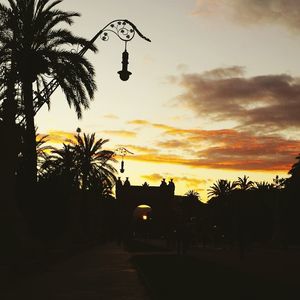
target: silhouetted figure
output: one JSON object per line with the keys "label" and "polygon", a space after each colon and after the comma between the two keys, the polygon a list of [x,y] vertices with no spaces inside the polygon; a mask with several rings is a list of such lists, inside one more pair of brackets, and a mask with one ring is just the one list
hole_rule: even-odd
{"label": "silhouetted figure", "polygon": [[163,178],[161,182],[161,186],[160,184],[161,187],[166,187],[167,185],[165,179]]}
{"label": "silhouetted figure", "polygon": [[130,185],[129,179],[127,176],[125,181],[124,184],[125,187],[129,187]]}
{"label": "silhouetted figure", "polygon": [[173,179],[171,179],[168,184],[168,186],[172,191],[174,194],[175,190],[175,185],[173,181]]}

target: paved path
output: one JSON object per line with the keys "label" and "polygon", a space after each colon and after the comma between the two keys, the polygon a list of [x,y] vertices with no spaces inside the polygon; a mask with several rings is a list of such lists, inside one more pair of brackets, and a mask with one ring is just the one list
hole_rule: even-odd
{"label": "paved path", "polygon": [[63,262],[52,265],[45,270],[28,276],[19,282],[16,282],[4,290],[0,291],[0,300],[28,299],[33,300],[116,300],[150,300],[143,284],[136,271],[130,262],[130,255],[120,247],[111,243],[107,245],[95,246],[94,248],[72,257]]}

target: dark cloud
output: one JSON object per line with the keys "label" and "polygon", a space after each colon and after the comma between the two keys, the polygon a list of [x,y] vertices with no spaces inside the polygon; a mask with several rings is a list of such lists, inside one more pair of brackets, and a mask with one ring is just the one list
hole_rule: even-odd
{"label": "dark cloud", "polygon": [[294,140],[289,140],[276,136],[271,137],[269,136],[256,136],[249,133],[236,132],[235,136],[228,136],[221,139],[219,144],[208,147],[198,152],[198,156],[206,159],[207,163],[210,163],[222,166],[224,168],[247,170],[288,170],[290,167],[296,153],[299,152],[300,146],[300,141]]}
{"label": "dark cloud", "polygon": [[184,105],[191,109],[199,116],[207,116],[216,121],[237,121],[242,127],[246,125],[248,131],[251,127],[255,130],[262,130],[267,131],[285,129],[292,127],[300,127],[300,86],[299,79],[286,74],[249,77],[242,76],[242,69],[236,67],[232,68],[218,69],[200,74],[183,74],[178,79],[177,84],[184,88],[183,94],[178,97],[178,105]]}
{"label": "dark cloud", "polygon": [[227,16],[237,22],[244,24],[259,24],[263,23],[272,24],[277,24],[282,25],[292,30],[300,31],[300,1],[296,0],[217,0],[196,0],[196,7],[193,13],[195,15],[206,15],[221,14]]}

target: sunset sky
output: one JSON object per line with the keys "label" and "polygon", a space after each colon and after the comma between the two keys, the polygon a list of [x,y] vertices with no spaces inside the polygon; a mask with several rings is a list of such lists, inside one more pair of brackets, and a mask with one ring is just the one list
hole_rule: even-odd
{"label": "sunset sky", "polygon": [[53,93],[51,111],[45,107],[36,115],[36,124],[40,134],[49,134],[52,142],[60,143],[79,127],[86,133],[96,133],[98,138],[108,138],[107,148],[114,150],[121,145],[135,154],[125,156],[125,173],[120,175],[123,180],[128,177],[133,185],[143,184],[146,180],[150,185],[159,185],[162,178],[174,179],[176,187],[175,193],[181,195],[192,189],[199,191],[202,200],[206,201],[207,189],[218,179],[234,180],[246,174],[253,181],[271,181],[277,175],[285,177],[300,149],[300,1],[289,0],[132,0],[64,0],[60,7],[66,10],[80,12],[82,17],[76,19],[71,29],[74,33],[89,39],[113,19],[127,19],[134,23],[143,34],[151,39],[151,44],[137,36],[128,44],[129,60],[129,69],[133,74],[127,82],[120,81],[117,71],[121,70],[121,57],[125,44],[115,36],[111,35],[109,41],[97,40],[98,53],[86,53],[95,68],[98,90],[89,110],[84,112],[82,120],[77,120],[74,109],[69,108],[60,90]]}

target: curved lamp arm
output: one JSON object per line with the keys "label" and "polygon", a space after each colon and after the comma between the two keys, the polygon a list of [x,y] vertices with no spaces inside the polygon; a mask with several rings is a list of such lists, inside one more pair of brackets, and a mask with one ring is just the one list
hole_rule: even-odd
{"label": "curved lamp arm", "polygon": [[142,38],[149,42],[151,42],[151,40],[142,34],[133,23],[128,20],[124,19],[119,19],[112,21],[109,23],[104,27],[90,40],[89,45],[90,46],[85,46],[79,53],[80,55],[84,55],[89,48],[99,37],[104,41],[110,40],[109,39],[109,33],[113,33],[114,34],[123,41],[127,43],[127,42],[132,40],[134,37],[136,32],[141,38]]}

